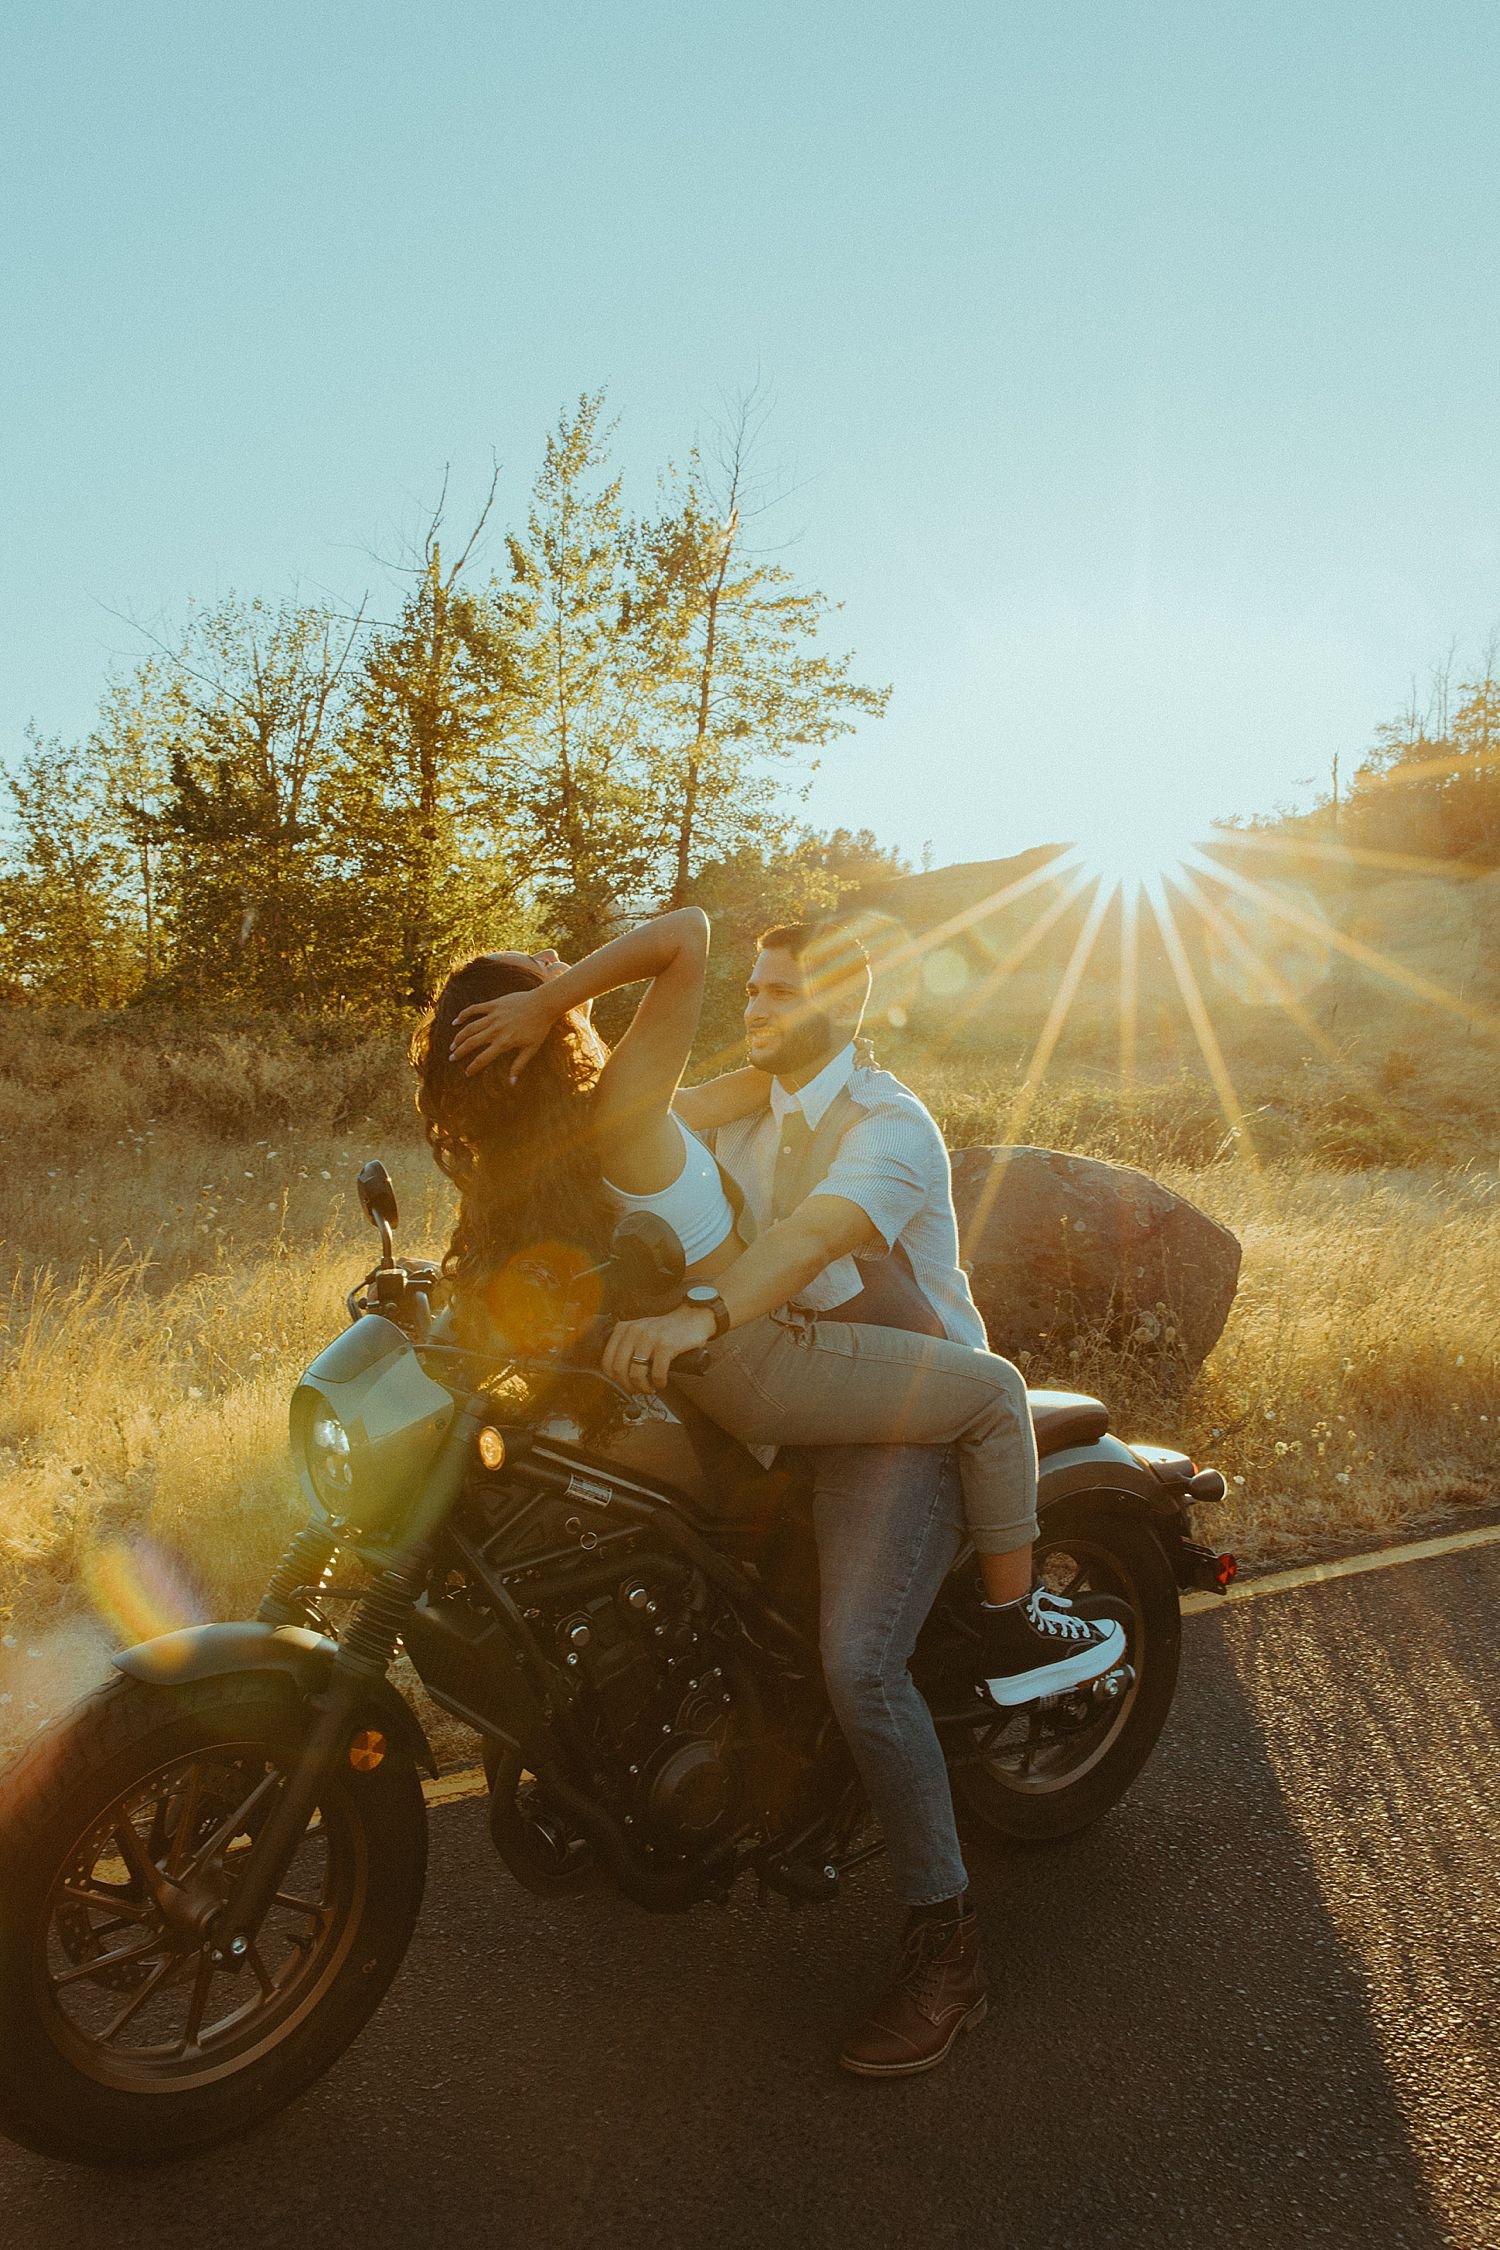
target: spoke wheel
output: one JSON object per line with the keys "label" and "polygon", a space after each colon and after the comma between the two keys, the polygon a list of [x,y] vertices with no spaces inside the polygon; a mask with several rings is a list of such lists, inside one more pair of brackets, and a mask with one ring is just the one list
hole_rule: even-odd
{"label": "spoke wheel", "polygon": [[43,2153],[90,2161],[160,2158],[240,2133],[290,2100],[326,2068],[364,2025],[400,1963],[419,1907],[425,1864],[425,1813],[416,1769],[392,1746],[376,1771],[332,1771],[269,1909],[239,1962],[215,1960],[208,1934],[297,1759],[306,1721],[292,1681],[259,1672],[192,1682],[170,1689],[121,1680],[91,1697],[41,1737],[0,1782],[0,2127]]}
{"label": "spoke wheel", "polygon": [[[1035,1559],[1047,1590],[1075,1601],[1090,1594],[1111,1596],[1131,1610],[1124,1661],[1134,1674],[1124,1692],[1109,1700],[1096,1696],[1091,1687],[981,1719],[950,1738],[950,1766],[957,1796],[980,1828],[1020,1840],[1044,1840],[1075,1832],[1103,1815],[1118,1800],[1143,1765],[1167,1717],[1175,1688],[1180,1646],[1178,1591],[1163,1550],[1147,1526],[1131,1514],[1085,1503],[1044,1516]],[[950,1610],[960,1625],[976,1597],[967,1585]]]}
{"label": "spoke wheel", "polygon": [[367,1841],[344,1792],[316,1811],[244,1962],[227,1968],[214,1961],[204,1931],[209,1918],[227,1899],[287,1770],[260,1742],[227,1743],[171,1762],[119,1794],[90,1828],[57,1877],[37,1928],[34,1969],[59,2044],[87,2075],[118,2090],[190,2090],[243,2065],[283,2036],[335,1978],[356,1929],[368,1882]]}

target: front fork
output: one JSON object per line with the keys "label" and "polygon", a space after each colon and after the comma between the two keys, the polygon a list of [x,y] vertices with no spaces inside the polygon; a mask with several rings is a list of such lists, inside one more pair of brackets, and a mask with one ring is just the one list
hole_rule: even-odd
{"label": "front fork", "polygon": [[[375,1683],[383,1683],[407,1618],[424,1589],[430,1567],[433,1534],[456,1500],[484,1414],[485,1400],[477,1396],[463,1403],[450,1425],[422,1492],[419,1535],[379,1575],[360,1601],[330,1665],[326,1685],[307,1701],[312,1723],[295,1766],[281,1788],[235,1888],[208,1927],[209,1950],[216,1961],[227,1965],[244,1959],[290,1865],[327,1778],[345,1756],[354,1725]],[[279,1571],[262,1611],[283,1612],[294,1589],[281,1586]],[[283,1614],[269,1614],[268,1622],[284,1622]]]}
{"label": "front fork", "polygon": [[328,1776],[339,1762],[354,1719],[368,1690],[368,1675],[342,1665],[341,1656],[334,1659],[327,1687],[308,1701],[313,1721],[295,1768],[281,1788],[234,1891],[209,1924],[209,1950],[214,1961],[225,1965],[245,1959],[263,1918],[282,1883]]}

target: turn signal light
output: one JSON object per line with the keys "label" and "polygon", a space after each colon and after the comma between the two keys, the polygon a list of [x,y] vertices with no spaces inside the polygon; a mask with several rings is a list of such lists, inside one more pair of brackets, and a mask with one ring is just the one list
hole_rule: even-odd
{"label": "turn signal light", "polygon": [[488,1426],[480,1430],[477,1440],[479,1458],[486,1469],[492,1471],[498,1470],[504,1463],[506,1451],[503,1435],[498,1429]]}
{"label": "turn signal light", "polygon": [[1218,1555],[1216,1565],[1215,1575],[1220,1588],[1226,1590],[1237,1576],[1237,1559],[1233,1554],[1225,1552]]}

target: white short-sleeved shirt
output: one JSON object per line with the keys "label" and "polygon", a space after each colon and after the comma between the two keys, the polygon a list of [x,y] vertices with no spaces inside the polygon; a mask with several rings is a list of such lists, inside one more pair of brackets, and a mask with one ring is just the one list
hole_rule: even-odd
{"label": "white short-sleeved shirt", "polygon": [[[714,1152],[741,1189],[758,1228],[770,1224],[771,1193],[782,1122],[789,1110],[799,1106],[813,1130],[844,1087],[864,1115],[849,1123],[825,1176],[811,1193],[837,1195],[859,1206],[891,1250],[899,1239],[917,1282],[950,1339],[985,1349],[987,1336],[961,1265],[949,1157],[937,1124],[917,1097],[890,1073],[860,1064],[851,1043],[796,1095],[773,1081],[769,1111],[718,1129]],[[838,1306],[857,1294],[863,1284],[854,1259],[839,1259],[803,1287],[798,1302],[810,1311],[836,1317]]]}

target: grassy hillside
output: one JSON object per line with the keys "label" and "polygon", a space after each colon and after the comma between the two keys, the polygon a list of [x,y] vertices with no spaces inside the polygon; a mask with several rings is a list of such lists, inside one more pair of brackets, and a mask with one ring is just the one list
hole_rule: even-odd
{"label": "grassy hillside", "polygon": [[[1285,921],[1261,898],[1199,889],[1210,917],[1171,892],[1174,928],[1258,1154],[1275,1162],[1299,1156],[1341,1167],[1481,1161],[1500,1150],[1500,873],[1453,877],[1307,861],[1247,847],[1236,865],[1299,918]],[[954,1124],[965,1138],[992,1137],[987,1118],[1004,1120],[1065,974],[1088,909],[1087,894],[1074,899],[1027,952],[1028,936],[1061,900],[1061,883],[1046,879],[1046,852],[915,875],[862,895],[878,961],[877,1016],[904,1022],[918,1038],[896,1048],[954,1088]],[[1148,903],[1138,913],[1130,1034],[1122,1033],[1122,956],[1129,953],[1119,903],[1104,917],[1062,1026],[1043,1093],[1026,1123],[1026,1137],[1055,1145],[1114,1143],[1106,1152],[1203,1161],[1226,1127],[1167,947]],[[1121,1097],[1122,1045],[1139,1089]]]}

